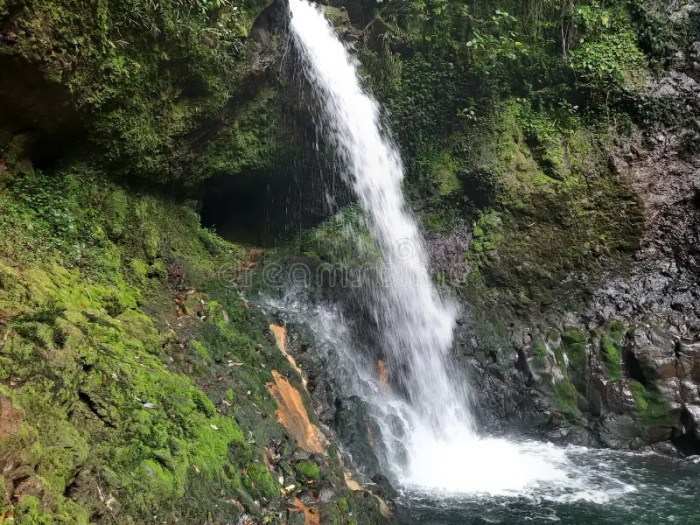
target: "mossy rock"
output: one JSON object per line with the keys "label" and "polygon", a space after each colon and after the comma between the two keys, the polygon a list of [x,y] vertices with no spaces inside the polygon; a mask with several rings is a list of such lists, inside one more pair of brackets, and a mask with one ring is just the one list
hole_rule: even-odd
{"label": "mossy rock", "polygon": [[317,464],[310,461],[300,461],[294,465],[294,470],[298,477],[299,481],[306,482],[315,481],[319,479],[320,471],[319,467]]}
{"label": "mossy rock", "polygon": [[678,415],[674,414],[668,404],[660,393],[653,387],[648,387],[639,382],[631,379],[629,383],[629,388],[636,406],[638,421],[643,425],[646,432],[662,427],[671,428],[679,424]]}

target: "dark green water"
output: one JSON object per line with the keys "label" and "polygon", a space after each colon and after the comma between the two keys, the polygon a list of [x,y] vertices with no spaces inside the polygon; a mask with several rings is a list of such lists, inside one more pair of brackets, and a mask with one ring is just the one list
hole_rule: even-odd
{"label": "dark green water", "polygon": [[[555,486],[534,486],[520,494],[493,496],[485,494],[439,494],[422,491],[404,491],[396,516],[401,525],[467,525],[495,524],[508,525],[531,524],[590,525],[656,525],[661,524],[700,525],[700,458],[673,459],[650,454],[638,455],[607,451],[581,451],[570,456],[572,463],[568,476],[580,476],[581,483],[573,483],[562,491]],[[463,475],[473,476],[479,473],[471,472]]]}

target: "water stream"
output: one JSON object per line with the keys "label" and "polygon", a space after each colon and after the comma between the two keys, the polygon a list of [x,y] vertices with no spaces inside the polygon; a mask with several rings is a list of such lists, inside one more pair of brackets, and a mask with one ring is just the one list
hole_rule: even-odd
{"label": "water stream", "polygon": [[[330,305],[305,304],[292,294],[272,306],[294,320],[308,319],[318,341],[333,349],[335,364],[347,371],[351,378],[344,387],[365,402],[380,432],[375,446],[381,462],[391,479],[403,489],[408,507],[417,515],[427,508],[433,513],[444,503],[451,509],[470,509],[486,496],[497,505],[524,499],[558,505],[585,502],[600,504],[626,497],[639,491],[633,475],[621,475],[622,456],[601,455],[579,448],[564,448],[545,443],[499,439],[480,435],[470,412],[468,383],[450,356],[457,309],[454,303],[434,286],[430,273],[427,252],[415,219],[407,208],[402,194],[403,164],[375,100],[364,91],[358,73],[358,65],[320,10],[305,0],[290,0],[291,19],[290,30],[302,61],[304,73],[319,103],[318,126],[325,140],[334,148],[338,167],[362,209],[377,250],[374,277],[363,287],[363,299],[373,331],[379,334],[375,350],[385,367],[386,376],[382,378],[375,361],[363,358],[341,314]],[[447,518],[425,523],[465,523]]]}

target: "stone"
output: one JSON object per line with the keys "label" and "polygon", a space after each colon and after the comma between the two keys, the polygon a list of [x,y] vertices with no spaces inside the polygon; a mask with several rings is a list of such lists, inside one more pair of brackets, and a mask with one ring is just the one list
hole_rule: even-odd
{"label": "stone", "polygon": [[677,376],[676,366],[675,341],[668,333],[650,327],[649,329],[634,329],[631,334],[631,343],[627,348],[628,357],[631,358],[631,372],[633,377],[643,382],[648,382],[655,379],[665,379]]}
{"label": "stone", "polygon": [[279,372],[272,370],[274,382],[267,385],[268,390],[278,405],[277,418],[295,439],[299,447],[309,452],[318,453],[323,453],[327,442],[323,434],[310,420],[299,391],[283,376]]}
{"label": "stone", "polygon": [[328,488],[323,488],[320,492],[318,498],[322,503],[330,503],[335,496],[335,492],[332,490]]}
{"label": "stone", "polygon": [[685,407],[686,421],[686,429],[690,431],[695,439],[700,441],[700,404],[698,405],[688,405]]}

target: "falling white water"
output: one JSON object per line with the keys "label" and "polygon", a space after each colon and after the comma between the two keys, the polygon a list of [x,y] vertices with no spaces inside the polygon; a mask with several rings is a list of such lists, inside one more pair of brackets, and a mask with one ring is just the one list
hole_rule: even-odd
{"label": "falling white water", "polygon": [[[471,492],[501,494],[524,491],[535,485],[545,483],[570,487],[574,481],[563,467],[567,460],[563,451],[547,445],[519,444],[506,440],[478,438],[468,408],[468,393],[464,376],[458,376],[450,359],[456,313],[454,305],[439,294],[431,280],[425,247],[414,218],[406,207],[402,192],[403,168],[401,158],[382,124],[378,105],[362,88],[357,71],[357,65],[320,10],[305,0],[290,0],[291,32],[302,59],[304,71],[321,105],[320,124],[326,137],[334,147],[345,178],[352,188],[368,218],[369,228],[380,250],[383,279],[370,286],[368,298],[376,330],[381,334],[382,356],[386,362],[391,383],[396,391],[376,380],[377,373],[355,356],[356,392],[370,407],[374,420],[382,431],[380,455],[396,480],[406,486],[438,489],[450,492]],[[350,342],[342,337],[335,341],[337,348],[347,348]],[[323,316],[315,314],[314,318],[321,328]],[[328,328],[322,335],[329,338],[334,328]]]}
{"label": "falling white water", "polygon": [[[333,371],[334,379],[345,397],[358,396],[372,409],[374,422],[382,433],[382,442],[376,444],[378,455],[388,454],[383,466],[393,472],[395,480],[412,493],[450,501],[454,498],[507,497],[527,498],[531,501],[547,501],[565,504],[577,502],[607,503],[636,491],[635,486],[618,478],[624,468],[624,453],[590,450],[580,447],[559,447],[545,443],[478,437],[464,432],[455,439],[441,436],[425,423],[416,409],[377,381],[376,374],[358,355],[358,344],[347,321],[336,307],[324,303],[316,304],[293,287],[283,298],[266,298],[265,304],[292,325],[306,325],[312,330],[318,353]],[[404,444],[409,457],[409,462],[403,469],[396,457]],[[407,436],[401,429],[410,429]]]}
{"label": "falling white water", "polygon": [[401,157],[382,129],[378,105],[361,87],[355,63],[321,12],[306,1],[297,0],[289,3],[292,12],[291,29],[304,61],[306,73],[322,104],[322,117],[346,176],[368,218],[370,228],[381,253],[384,281],[375,284],[372,295],[376,302],[373,314],[377,326],[383,335],[384,356],[393,380],[401,382],[414,405],[419,406],[436,429],[443,429],[447,424],[457,421],[467,428],[471,427],[470,415],[465,410],[465,392],[456,386],[444,364],[452,343],[452,336],[456,313],[453,305],[441,298],[431,282],[424,245],[415,221],[405,206],[401,187],[404,174]]}

